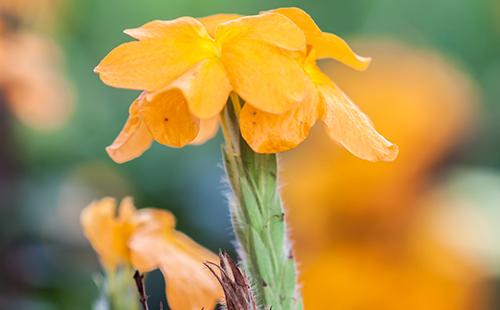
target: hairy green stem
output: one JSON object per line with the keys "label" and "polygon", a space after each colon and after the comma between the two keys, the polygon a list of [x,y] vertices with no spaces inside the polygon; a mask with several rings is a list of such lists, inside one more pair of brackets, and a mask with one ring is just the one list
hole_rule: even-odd
{"label": "hairy green stem", "polygon": [[241,106],[239,98],[233,94],[221,116],[221,125],[225,141],[223,151],[225,168],[234,194],[231,209],[234,230],[240,244],[240,255],[246,272],[252,284],[252,288],[257,301],[264,309],[282,310],[294,310],[302,308],[301,298],[297,288],[297,280],[295,263],[288,240],[285,219],[285,213],[278,190],[277,175],[277,160],[275,154],[257,154],[246,143],[240,135],[238,118]]}

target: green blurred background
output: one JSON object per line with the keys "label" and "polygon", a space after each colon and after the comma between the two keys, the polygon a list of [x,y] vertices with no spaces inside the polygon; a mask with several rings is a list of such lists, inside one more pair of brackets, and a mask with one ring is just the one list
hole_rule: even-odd
{"label": "green blurred background", "polygon": [[[230,224],[225,195],[228,187],[224,184],[219,151],[221,142],[220,136],[202,146],[171,149],[156,144],[140,158],[122,165],[113,164],[103,149],[114,139],[126,119],[129,105],[138,92],[108,88],[102,84],[92,70],[99,60],[116,45],[129,40],[122,30],[140,25],[152,19],[171,19],[181,16],[203,16],[216,13],[231,13],[252,14],[275,7],[299,6],[312,15],[321,28],[346,38],[384,36],[437,50],[460,66],[478,86],[482,111],[473,136],[465,142],[460,152],[450,159],[452,165],[483,168],[494,175],[500,170],[500,12],[500,2],[496,0],[394,0],[278,1],[221,1],[185,0],[181,1],[153,0],[68,0],[59,2],[54,25],[50,30],[31,25],[26,28],[40,35],[54,38],[61,49],[64,62],[64,72],[72,87],[75,106],[72,116],[62,128],[49,132],[30,129],[7,115],[6,109],[2,109],[1,155],[0,242],[0,309],[88,309],[98,293],[91,277],[99,268],[95,255],[81,234],[79,213],[91,200],[106,196],[122,197],[132,195],[139,207],[154,206],[171,210],[178,217],[178,228],[212,250],[232,248]],[[154,285],[155,302],[161,295],[161,285]],[[162,283],[157,273],[150,282]],[[493,271],[492,283],[498,282]]]}

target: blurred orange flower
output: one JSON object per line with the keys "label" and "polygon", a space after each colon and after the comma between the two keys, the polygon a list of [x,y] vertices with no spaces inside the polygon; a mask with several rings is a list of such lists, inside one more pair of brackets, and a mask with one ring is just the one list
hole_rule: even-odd
{"label": "blurred orange flower", "polygon": [[185,235],[175,230],[176,219],[170,212],[157,209],[146,209],[136,210],[130,197],[125,198],[117,209],[115,200],[111,198],[105,198],[91,204],[81,212],[81,221],[85,235],[97,253],[104,267],[108,272],[113,273],[119,265],[130,265],[142,272],[149,272],[159,267],[166,281],[166,292],[169,304],[174,309],[188,310],[205,308],[212,309],[218,301],[222,299],[223,293],[217,281],[203,265],[206,261],[217,262],[217,256],[193,241]]}
{"label": "blurred orange flower", "polygon": [[32,128],[44,130],[52,130],[61,127],[69,118],[73,110],[73,100],[70,87],[60,71],[58,47],[49,39],[27,33],[16,33],[11,35],[0,36],[0,88],[5,98],[5,102],[16,117],[25,125]]}
{"label": "blurred orange flower", "polygon": [[35,26],[37,28],[43,28],[49,30],[54,24],[56,15],[60,9],[63,1],[57,0],[2,0],[0,3],[0,15],[15,19],[20,23],[27,24],[31,26]]}
{"label": "blurred orange flower", "polygon": [[49,7],[52,14],[55,9],[49,4],[53,2],[41,0],[34,3],[30,1],[0,1],[0,98],[10,109],[13,114],[25,125],[36,129],[49,130],[61,127],[69,118],[73,110],[73,99],[69,84],[64,78],[61,68],[61,56],[58,48],[52,40],[24,29],[27,24],[35,19],[33,15],[49,18],[45,14],[53,16],[44,10]]}
{"label": "blurred orange flower", "polygon": [[304,305],[310,309],[359,309],[382,310],[455,310],[484,309],[484,304],[480,270],[469,261],[452,250],[424,236],[425,232],[417,232],[414,236],[410,236],[404,245],[389,247],[382,245],[376,241],[369,243],[355,243],[351,242],[332,246],[309,263],[302,266],[301,281],[303,285]]}
{"label": "blurred orange flower", "polygon": [[370,160],[393,160],[397,154],[397,147],[377,133],[366,116],[316,67],[316,58],[333,58],[357,69],[365,69],[370,59],[357,56],[342,39],[332,34],[322,32],[305,12],[296,8],[287,8],[245,17],[221,14],[198,19],[184,17],[169,21],[154,21],[124,32],[139,40],[123,44],[111,51],[95,69],[104,83],[116,87],[144,90],[130,108],[130,116],[121,133],[107,150],[112,159],[120,163],[136,158],[149,148],[153,140],[168,146],[180,147],[190,144],[199,144],[213,137],[217,131],[218,117],[232,91],[238,94],[245,102],[239,119],[242,135],[255,152],[272,153],[289,150],[303,141],[318,118],[323,120],[331,137],[359,157]]}

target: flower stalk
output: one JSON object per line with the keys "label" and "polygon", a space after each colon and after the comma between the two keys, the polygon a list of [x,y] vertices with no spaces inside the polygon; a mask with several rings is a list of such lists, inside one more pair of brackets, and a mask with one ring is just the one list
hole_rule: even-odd
{"label": "flower stalk", "polygon": [[135,286],[133,280],[133,270],[129,267],[122,267],[117,270],[106,272],[106,276],[100,277],[97,279],[97,284],[100,289],[100,298],[95,303],[93,309],[96,310],[139,310],[138,295],[136,292]]}
{"label": "flower stalk", "polygon": [[221,114],[221,125],[225,141],[223,150],[225,169],[234,194],[231,203],[231,212],[234,230],[240,245],[240,254],[244,268],[251,281],[253,292],[259,305],[267,309],[302,309],[301,298],[297,288],[296,266],[288,240],[285,219],[285,213],[278,190],[277,175],[277,160],[275,154],[259,154],[253,151],[242,138],[239,130],[238,113],[241,108],[241,102],[237,95],[232,95],[228,104]]}

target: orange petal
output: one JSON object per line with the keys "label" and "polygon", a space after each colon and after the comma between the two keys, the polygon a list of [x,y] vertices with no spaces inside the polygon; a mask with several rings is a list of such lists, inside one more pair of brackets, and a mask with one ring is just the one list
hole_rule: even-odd
{"label": "orange petal", "polygon": [[332,58],[357,70],[363,70],[367,68],[371,61],[371,58],[367,57],[363,57],[356,54],[342,38],[330,33],[322,32],[311,17],[304,11],[298,8],[290,7],[292,8],[282,8],[270,11],[284,15],[291,19],[294,22],[304,31],[308,44],[311,45],[316,50],[318,59],[327,58]]}
{"label": "orange petal", "polygon": [[219,59],[215,58],[211,58],[202,61],[175,81],[171,86],[178,88],[182,91],[188,103],[190,110],[196,117],[206,119],[214,117],[221,111],[225,104],[232,88],[225,69]]}
{"label": "orange petal", "polygon": [[214,14],[216,15],[205,16],[207,17],[198,18],[198,19],[205,27],[210,36],[215,37],[216,32],[218,25],[237,18],[241,17],[241,15],[235,14]]}
{"label": "orange petal", "polygon": [[243,137],[253,150],[259,153],[273,153],[286,151],[295,147],[303,141],[308,135],[311,128],[318,117],[318,99],[316,92],[312,92],[313,96],[296,107],[280,115],[272,114],[260,111],[250,105],[245,104],[240,113],[240,128]]}
{"label": "orange petal", "polygon": [[360,158],[371,161],[392,161],[398,156],[398,147],[387,140],[376,131],[371,121],[337,86],[332,83],[329,85],[322,85],[318,86],[321,95],[324,103],[324,114],[322,118],[328,133],[331,138],[339,143],[353,154]]}
{"label": "orange petal", "polygon": [[157,22],[148,23],[142,28],[126,31],[130,34],[142,38],[154,37],[154,39],[149,39],[122,44],[110,52],[95,69],[104,83],[116,87],[153,91],[161,89],[177,78],[201,60],[214,54],[213,42],[201,23],[192,18],[185,17],[168,22],[160,27]]}
{"label": "orange petal", "polygon": [[119,215],[119,220],[125,222],[132,222],[136,214],[136,209],[134,205],[133,200],[131,197],[126,197],[120,202],[118,217]]}
{"label": "orange petal", "polygon": [[333,34],[329,33],[321,33],[323,34],[319,37],[314,45],[316,49],[318,59],[331,58],[335,59],[344,64],[352,68],[360,71],[364,70],[368,67],[371,62],[371,58],[357,55],[343,39]]}
{"label": "orange petal", "polygon": [[308,95],[309,87],[309,81],[301,65],[294,59],[279,49],[270,45],[256,41],[248,40],[239,40],[233,44],[225,45],[222,52],[222,58],[234,89],[245,101],[251,104],[258,109],[265,112],[278,114],[286,112],[298,104],[305,100]]}
{"label": "orange petal", "polygon": [[[169,306],[173,309],[213,309],[217,301],[222,299],[223,293],[217,281],[203,265],[205,261],[217,262],[217,256],[199,245],[183,234],[172,230],[167,234],[164,230],[161,234],[155,233],[136,233],[129,244],[132,252],[132,261],[135,267],[142,271],[149,271],[154,268],[160,268],[166,281],[166,293]],[[145,269],[140,267],[150,267]]]}
{"label": "orange petal", "polygon": [[173,214],[170,211],[151,208],[144,208],[137,211],[135,217],[136,229],[133,236],[128,240],[128,245],[131,250],[131,262],[134,267],[142,272],[149,272],[159,267],[158,255],[149,255],[145,250],[148,244],[155,243],[163,238],[169,238],[175,228],[176,220]]}
{"label": "orange petal", "polygon": [[293,23],[290,19],[280,14],[268,13],[252,16],[247,16],[232,20],[219,26],[216,33],[216,41],[228,44],[238,44],[231,41],[248,40],[253,40],[267,43],[277,47],[292,51],[305,51],[306,47],[306,40],[304,34],[298,26]]}
{"label": "orange petal", "polygon": [[141,229],[141,231],[149,230],[150,231],[158,231],[162,230],[165,231],[169,231],[175,228],[176,224],[176,220],[174,216],[170,211],[152,208],[141,208],[135,215],[135,221],[137,225],[137,229]]}
{"label": "orange petal", "polygon": [[140,117],[138,112],[139,98],[132,105],[130,109],[130,115],[124,127],[118,136],[111,145],[106,148],[108,154],[116,163],[124,163],[140,156],[151,146],[153,139],[146,126]]}
{"label": "orange petal", "polygon": [[118,265],[127,262],[128,258],[128,253],[127,244],[121,233],[121,229],[116,217],[116,201],[109,197],[92,203],[82,211],[80,220],[85,235],[98,255],[101,262],[106,269],[110,271],[115,270]]}
{"label": "orange petal", "polygon": [[219,118],[217,117],[213,117],[215,118],[203,120],[205,119],[200,120],[200,129],[198,135],[191,143],[193,145],[200,145],[211,139],[217,134]]}
{"label": "orange petal", "polygon": [[[219,260],[216,255],[196,243],[187,236],[179,232],[175,232],[175,245],[178,249],[182,249],[183,255],[179,255],[173,261],[163,259],[162,264],[160,268],[167,281],[170,281],[171,285],[166,287],[166,292],[169,299],[169,303],[173,309],[213,309],[218,301],[223,300],[223,294],[222,289],[215,278],[202,263],[209,262],[215,263]],[[196,290],[193,292],[192,286],[188,280],[186,283],[186,273],[182,273],[172,272],[175,266],[181,266],[184,265],[186,269],[192,271],[187,273],[188,278],[194,277],[197,282]],[[176,263],[176,259],[183,262],[182,264]]]}
{"label": "orange petal", "polygon": [[206,37],[207,33],[204,27],[200,25],[199,21],[190,17],[181,17],[176,19],[167,21],[161,20],[155,20],[147,23],[137,28],[127,29],[123,32],[137,40],[156,39],[160,39],[162,38],[168,40],[178,39],[179,36],[186,35],[190,36],[197,33],[201,37]]}
{"label": "orange petal", "polygon": [[142,106],[140,113],[149,130],[156,141],[167,146],[177,147],[181,147],[193,141],[199,133],[199,120],[190,113],[186,100],[180,91],[176,89],[172,89],[151,96]]}

